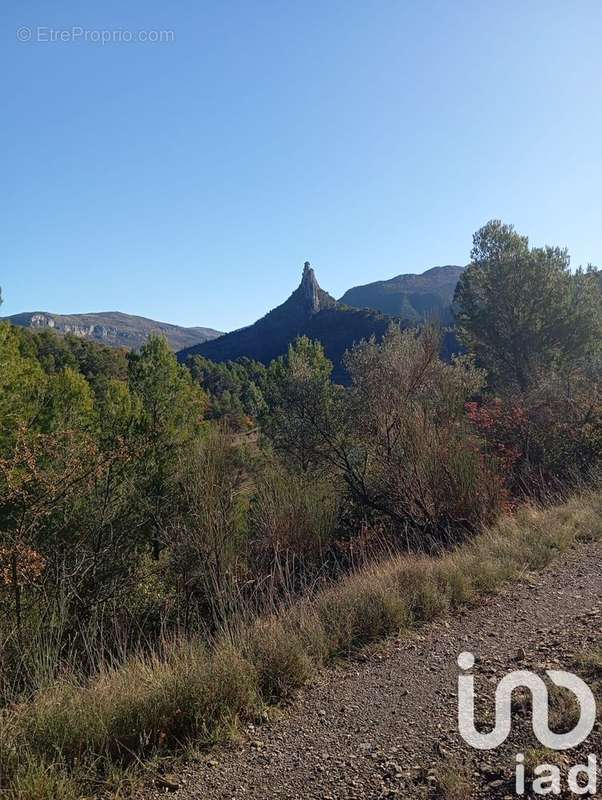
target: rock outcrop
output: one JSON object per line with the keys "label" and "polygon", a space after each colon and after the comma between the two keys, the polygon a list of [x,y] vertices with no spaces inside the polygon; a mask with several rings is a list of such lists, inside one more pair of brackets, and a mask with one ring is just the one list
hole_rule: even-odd
{"label": "rock outcrop", "polygon": [[327,355],[333,363],[335,379],[345,381],[345,372],[342,366],[342,356],[355,342],[373,335],[380,337],[385,331],[390,319],[376,312],[349,308],[341,309],[334,298],[320,287],[315,274],[309,262],[305,262],[300,283],[287,300],[253,324],[178,353],[178,358],[184,362],[189,357],[198,354],[215,361],[223,361],[246,357],[268,364],[273,359],[285,353],[289,345],[298,336],[305,335],[322,343]]}
{"label": "rock outcrop", "polygon": [[110,346],[123,347],[129,349],[137,349],[145,342],[151,332],[165,335],[173,351],[218,337],[220,332],[209,328],[195,327],[187,328],[119,312],[106,312],[87,314],[59,315],[46,312],[31,312],[11,316],[6,319],[13,324],[37,330],[51,329],[60,334],[69,334],[99,342]]}

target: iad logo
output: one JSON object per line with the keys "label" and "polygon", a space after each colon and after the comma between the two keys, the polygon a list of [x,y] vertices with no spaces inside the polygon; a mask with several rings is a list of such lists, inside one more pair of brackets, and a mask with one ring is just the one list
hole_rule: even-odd
{"label": "iad logo", "polygon": [[[543,746],[555,750],[564,750],[576,747],[590,735],[596,719],[596,702],[592,691],[582,679],[571,673],[550,669],[546,673],[554,685],[570,690],[577,698],[580,708],[580,720],[571,732],[560,734],[551,732],[548,722],[548,689],[543,680],[533,672],[520,670],[507,674],[497,686],[495,701],[495,728],[489,733],[484,734],[477,731],[474,722],[474,712],[475,698],[474,677],[470,674],[460,674],[458,681],[458,722],[461,735],[470,746],[480,750],[489,750],[499,747],[511,732],[511,706],[512,692],[518,688],[526,688],[531,692],[533,709],[532,722],[534,734]],[[458,665],[466,673],[473,668],[475,661],[473,653],[465,652],[458,657]]]}
{"label": "iad logo", "polygon": [[[546,674],[554,685],[568,690],[575,695],[580,709],[579,721],[571,731],[561,734],[551,731],[549,725],[549,700],[547,686],[540,676],[530,671],[524,670],[514,671],[505,676],[498,684],[495,695],[495,724],[490,733],[480,733],[474,725],[475,695],[474,677],[470,673],[476,661],[472,653],[463,652],[458,658],[458,664],[462,671],[458,679],[458,721],[460,734],[469,745],[479,750],[490,750],[499,747],[507,738],[511,731],[512,722],[511,709],[512,692],[518,688],[528,688],[532,699],[532,725],[535,736],[544,747],[553,750],[565,750],[576,747],[585,741],[592,731],[596,718],[596,703],[593,693],[584,681],[574,674],[557,670],[547,670]],[[575,765],[568,773],[568,788],[577,795],[590,794],[596,791],[596,757],[590,754],[587,765]],[[561,790],[561,777],[559,767],[543,763],[534,769],[533,791],[537,794],[559,794]],[[525,776],[524,757],[520,752],[517,756],[516,787],[517,794],[525,794]],[[580,776],[587,778],[587,786],[580,782]]]}

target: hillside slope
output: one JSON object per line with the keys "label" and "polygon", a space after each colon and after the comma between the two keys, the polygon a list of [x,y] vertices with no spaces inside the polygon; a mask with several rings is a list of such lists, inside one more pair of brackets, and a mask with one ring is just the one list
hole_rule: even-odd
{"label": "hillside slope", "polygon": [[374,335],[378,337],[383,335],[391,319],[377,312],[340,306],[329,294],[320,288],[313,269],[305,262],[301,283],[286,301],[252,325],[232,332],[213,340],[186,349],[177,354],[182,361],[197,353],[215,361],[233,360],[245,356],[266,364],[285,352],[296,336],[303,335],[321,341],[328,357],[333,362],[335,379],[341,380],[344,376],[341,360],[344,352],[356,342]]}
{"label": "hillside slope", "polygon": [[62,315],[45,312],[26,312],[3,318],[14,324],[36,330],[51,329],[62,334],[69,333],[111,346],[124,347],[128,349],[137,349],[145,342],[151,331],[165,335],[172,349],[177,350],[220,336],[220,332],[210,328],[198,327],[183,327],[121,312],[105,312],[84,314]]}
{"label": "hillside slope", "polygon": [[453,319],[451,309],[455,288],[464,268],[459,266],[448,265],[434,267],[421,274],[403,274],[388,280],[378,281],[351,288],[341,297],[339,302],[358,308],[371,308],[386,314],[400,317],[409,322],[418,322],[428,319],[436,319],[445,324],[451,323]]}

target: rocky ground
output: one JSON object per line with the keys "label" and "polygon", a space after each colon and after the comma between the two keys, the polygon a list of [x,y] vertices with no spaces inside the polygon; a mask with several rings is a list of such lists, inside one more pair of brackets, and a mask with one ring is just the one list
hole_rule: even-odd
{"label": "rocky ground", "polygon": [[[450,800],[485,797],[494,800],[516,796],[513,774],[516,752],[526,753],[527,762],[551,761],[553,755],[535,752],[537,746],[530,729],[528,696],[515,698],[513,732],[503,748],[490,752],[473,751],[463,742],[457,730],[457,656],[466,649],[476,655],[477,692],[482,699],[478,711],[481,721],[492,721],[492,696],[499,679],[510,670],[521,668],[542,672],[553,667],[576,671],[594,685],[602,675],[575,664],[575,657],[602,647],[602,544],[579,546],[536,575],[526,575],[521,583],[512,585],[502,594],[425,627],[418,632],[390,641],[326,672],[275,719],[258,726],[249,726],[236,743],[209,751],[145,794],[145,800],[167,790],[177,791],[178,800],[277,799],[363,800],[369,798],[446,798]],[[566,772],[572,764],[585,762],[588,752],[602,753],[602,733],[598,722],[589,740],[578,750],[555,755],[566,787]],[[570,729],[571,708],[557,701],[557,730]]]}

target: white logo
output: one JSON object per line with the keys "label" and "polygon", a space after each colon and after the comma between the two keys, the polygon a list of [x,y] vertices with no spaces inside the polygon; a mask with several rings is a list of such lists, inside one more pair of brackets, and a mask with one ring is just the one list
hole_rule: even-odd
{"label": "white logo", "polygon": [[461,736],[472,747],[481,750],[489,750],[499,747],[511,732],[511,697],[514,690],[520,687],[528,689],[531,693],[533,710],[532,723],[534,734],[544,747],[555,750],[565,750],[578,746],[590,735],[596,719],[596,703],[593,693],[584,681],[574,674],[557,670],[547,670],[546,674],[555,685],[570,690],[577,698],[580,708],[580,718],[573,730],[563,734],[554,733],[549,729],[548,710],[548,689],[542,678],[530,671],[524,670],[514,671],[505,676],[497,686],[495,698],[495,725],[491,733],[480,733],[475,726],[474,715],[475,699],[474,676],[468,673],[474,667],[475,659],[471,652],[463,652],[458,658],[458,664],[464,674],[460,674],[458,680],[458,723]]}

